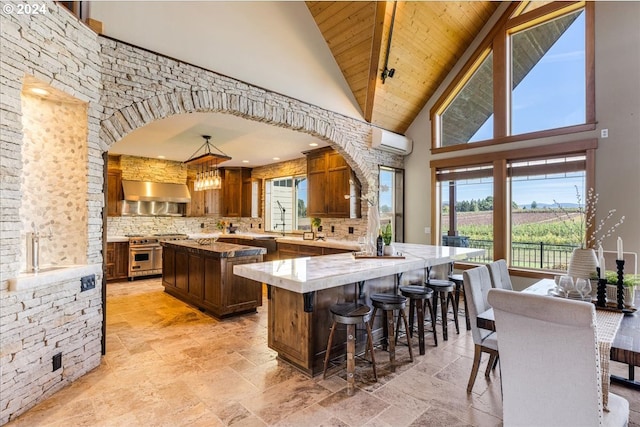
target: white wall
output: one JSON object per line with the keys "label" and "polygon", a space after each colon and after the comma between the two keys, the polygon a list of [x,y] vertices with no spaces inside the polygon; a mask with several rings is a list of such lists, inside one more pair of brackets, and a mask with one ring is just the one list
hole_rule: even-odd
{"label": "white wall", "polygon": [[[596,152],[596,190],[599,194],[597,221],[610,209],[617,209],[617,215],[626,215],[626,220],[615,232],[625,240],[624,250],[640,253],[640,51],[640,2],[613,2],[606,1],[596,3],[595,31],[596,37],[596,109],[597,129],[593,131],[533,141],[524,141],[492,147],[465,150],[465,155],[516,148],[598,137],[601,129],[608,128],[609,138],[599,140],[599,147]],[[430,154],[431,136],[429,110],[448,84],[459,70],[482,38],[482,33],[463,57],[408,130],[406,134],[414,140],[414,152],[405,159],[406,175],[406,241],[413,243],[427,243],[431,237],[424,234],[424,227],[431,225],[431,187],[429,162],[434,159],[452,157],[451,153],[434,156]],[[605,250],[615,250],[615,239],[610,238],[604,242]]]}

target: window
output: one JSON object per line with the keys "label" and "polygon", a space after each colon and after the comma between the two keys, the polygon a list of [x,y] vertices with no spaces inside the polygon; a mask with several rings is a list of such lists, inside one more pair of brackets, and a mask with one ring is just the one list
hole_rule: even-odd
{"label": "window", "polygon": [[566,270],[573,249],[580,246],[582,236],[569,232],[565,221],[576,221],[579,216],[578,210],[584,207],[586,181],[585,166],[585,156],[576,156],[545,159],[511,161],[508,166],[508,173],[511,183],[511,265],[517,267],[551,270]]}
{"label": "window", "polygon": [[529,10],[524,7],[527,2],[512,4],[494,29],[430,111],[433,125],[432,149],[434,153],[455,150],[472,145],[486,145],[523,140],[539,136],[548,136],[595,129],[593,45],[593,4],[554,2]]}
{"label": "window", "polygon": [[474,167],[443,169],[437,171],[437,185],[440,202],[440,224],[441,244],[445,246],[468,247],[481,248],[487,250],[484,256],[472,259],[476,262],[491,262],[493,257],[493,165],[479,165]]}
{"label": "window", "polygon": [[434,229],[439,230],[443,245],[479,247],[486,250],[485,256],[469,260],[475,263],[489,262],[501,258],[507,259],[510,267],[531,270],[566,270],[573,249],[579,246],[584,236],[593,233],[593,224],[586,229],[568,226],[566,221],[575,221],[580,217],[579,209],[584,209],[586,189],[595,187],[592,168],[597,140],[585,140],[491,153],[481,156],[483,163],[475,163],[478,157],[468,156],[431,161],[431,166],[435,171]]}
{"label": "window", "polygon": [[384,166],[380,166],[379,171],[379,190],[378,199],[380,224],[384,225],[391,222],[393,231],[393,241],[398,242],[404,242],[404,170]]}
{"label": "window", "polygon": [[307,216],[307,181],[306,176],[298,176],[296,177],[285,177],[266,180],[265,185],[265,228],[268,231],[289,232],[296,230],[311,230],[310,220]]}

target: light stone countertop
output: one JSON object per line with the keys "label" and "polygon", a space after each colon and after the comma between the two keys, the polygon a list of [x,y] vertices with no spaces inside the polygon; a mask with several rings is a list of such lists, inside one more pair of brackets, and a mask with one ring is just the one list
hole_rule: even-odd
{"label": "light stone countertop", "polygon": [[129,237],[123,236],[107,236],[107,243],[127,242],[129,241]]}
{"label": "light stone countertop", "polygon": [[249,256],[266,254],[267,250],[264,248],[255,247],[251,246],[217,242],[203,245],[194,240],[177,240],[160,243],[163,246],[171,246],[193,250],[218,258],[228,258]]}
{"label": "light stone countertop", "polygon": [[374,279],[448,263],[484,254],[484,249],[449,247],[413,244],[394,243],[397,252],[405,256],[405,259],[391,258],[377,258],[355,259],[352,254],[342,254],[300,258],[234,266],[234,274],[298,293],[305,293],[340,286],[365,280]]}
{"label": "light stone countertop", "polygon": [[89,275],[95,275],[100,276],[102,273],[102,264],[87,264],[85,265],[66,265],[44,266],[37,272],[26,272],[20,273],[17,277],[8,279],[9,291],[21,291],[28,290],[61,282],[71,280]]}

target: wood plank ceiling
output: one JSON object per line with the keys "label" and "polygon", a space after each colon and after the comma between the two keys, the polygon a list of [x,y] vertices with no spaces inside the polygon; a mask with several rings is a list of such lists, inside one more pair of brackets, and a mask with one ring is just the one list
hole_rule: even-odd
{"label": "wood plank ceiling", "polygon": [[[356,1],[306,1],[307,6],[351,89],[367,121],[382,128],[403,134],[500,4],[494,1],[464,1],[460,2],[422,1],[396,2],[395,18],[393,18],[394,2]],[[393,77],[381,78],[388,50],[387,70],[395,69]],[[389,34],[393,24],[390,44]]]}

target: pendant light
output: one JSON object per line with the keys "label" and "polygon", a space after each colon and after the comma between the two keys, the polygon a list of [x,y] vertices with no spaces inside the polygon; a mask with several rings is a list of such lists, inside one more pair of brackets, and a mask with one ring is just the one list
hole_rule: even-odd
{"label": "pendant light", "polygon": [[[194,185],[194,191],[202,191],[216,189],[220,189],[222,185],[222,179],[219,173],[218,167],[218,163],[232,159],[210,143],[211,136],[207,135],[202,135],[206,142],[184,163],[188,165],[196,165],[198,168]],[[218,153],[211,152],[212,146]],[[203,154],[196,156],[201,150]]]}

